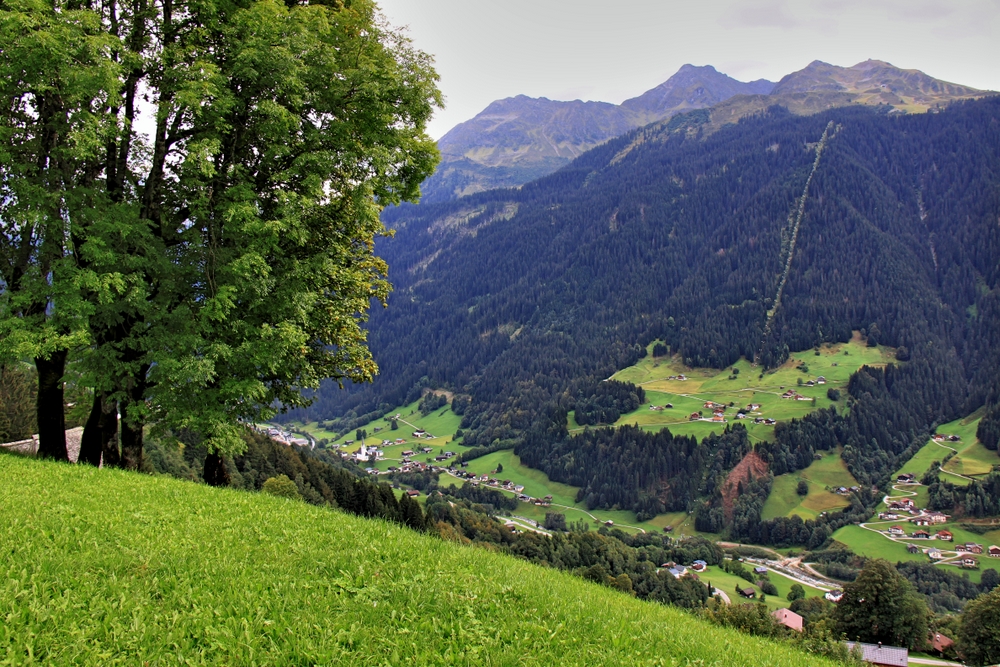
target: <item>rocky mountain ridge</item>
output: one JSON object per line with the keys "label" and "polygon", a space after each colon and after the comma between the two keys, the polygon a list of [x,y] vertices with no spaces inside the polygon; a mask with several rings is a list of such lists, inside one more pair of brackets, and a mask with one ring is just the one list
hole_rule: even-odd
{"label": "rocky mountain ridge", "polygon": [[745,84],[709,66],[684,65],[668,81],[619,105],[604,102],[558,101],[521,95],[495,101],[474,118],[456,126],[438,141],[443,160],[436,174],[423,184],[424,202],[445,201],[497,187],[516,187],[558,170],[583,153],[633,129],[658,122],[669,124],[674,116],[698,110],[711,110],[706,114],[695,114],[696,123],[672,123],[671,131],[681,127],[712,133],[722,126],[777,104],[797,115],[809,115],[833,108],[856,104],[892,107],[895,113],[919,113],[940,108],[951,101],[985,96],[988,92],[940,80],[918,70],[902,69],[880,60],[868,60],[848,68],[816,61],[774,83],[762,79]]}

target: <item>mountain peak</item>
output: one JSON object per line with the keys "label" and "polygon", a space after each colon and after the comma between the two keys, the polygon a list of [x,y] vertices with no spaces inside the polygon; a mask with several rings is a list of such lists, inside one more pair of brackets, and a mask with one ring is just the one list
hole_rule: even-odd
{"label": "mountain peak", "polygon": [[685,64],[665,82],[641,95],[622,102],[622,107],[640,115],[645,122],[652,122],[680,112],[708,107],[740,94],[768,94],[775,84],[766,80],[744,83],[717,71],[712,65],[697,66],[690,64]]}

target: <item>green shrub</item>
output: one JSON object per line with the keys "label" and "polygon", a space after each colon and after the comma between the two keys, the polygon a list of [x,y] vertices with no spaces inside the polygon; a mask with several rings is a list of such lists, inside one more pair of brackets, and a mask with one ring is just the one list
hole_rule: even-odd
{"label": "green shrub", "polygon": [[297,500],[301,500],[298,488],[295,483],[285,475],[282,474],[275,477],[270,478],[265,481],[262,487],[263,492],[274,496]]}

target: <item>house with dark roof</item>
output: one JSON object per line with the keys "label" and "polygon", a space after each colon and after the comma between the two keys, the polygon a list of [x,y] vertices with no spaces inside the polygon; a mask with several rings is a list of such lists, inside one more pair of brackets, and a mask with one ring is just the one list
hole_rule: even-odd
{"label": "house with dark roof", "polygon": [[755,589],[748,587],[739,589],[739,594],[744,597],[750,599],[754,598],[756,594]]}
{"label": "house with dark roof", "polygon": [[861,650],[862,659],[866,662],[882,667],[907,667],[908,663],[908,649],[901,647],[886,646],[880,643],[876,644],[849,642],[844,642],[849,650],[853,650],[856,644]]}

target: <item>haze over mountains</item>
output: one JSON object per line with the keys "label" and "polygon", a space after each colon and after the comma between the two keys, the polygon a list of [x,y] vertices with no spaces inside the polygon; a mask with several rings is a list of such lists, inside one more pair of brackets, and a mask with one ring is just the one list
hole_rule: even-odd
{"label": "haze over mountains", "polygon": [[443,201],[498,187],[515,187],[558,170],[586,151],[628,131],[690,111],[711,109],[710,116],[701,123],[703,130],[713,131],[746,115],[778,104],[800,116],[850,104],[889,105],[901,112],[921,112],[956,99],[982,97],[984,91],[935,79],[917,70],[905,70],[875,59],[845,68],[817,61],[782,78],[777,84],[762,79],[745,84],[709,66],[685,65],[664,83],[619,105],[602,102],[560,101],[520,96],[495,101],[476,117],[455,127],[438,141],[443,160],[436,174],[423,184],[423,202]]}

